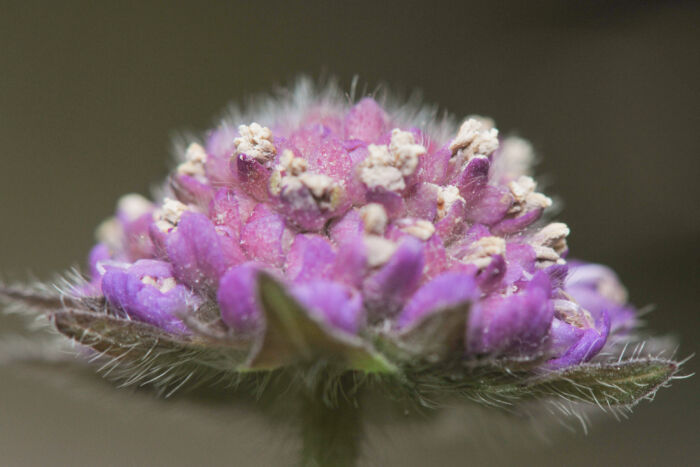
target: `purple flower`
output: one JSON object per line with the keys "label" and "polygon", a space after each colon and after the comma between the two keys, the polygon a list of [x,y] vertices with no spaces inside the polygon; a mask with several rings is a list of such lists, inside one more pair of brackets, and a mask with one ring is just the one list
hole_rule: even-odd
{"label": "purple flower", "polygon": [[479,355],[516,353],[521,354],[532,353],[542,346],[552,323],[553,307],[550,301],[551,287],[546,273],[538,272],[526,286],[510,295],[495,295],[481,301],[472,309],[469,318],[467,333],[467,349],[469,353]]}
{"label": "purple flower", "polygon": [[423,286],[416,292],[397,318],[397,325],[401,328],[408,327],[428,315],[438,313],[444,309],[476,301],[479,295],[473,275],[455,272],[448,272],[437,277]]}
{"label": "purple flower", "polygon": [[172,264],[175,276],[184,283],[195,289],[204,291],[216,289],[220,277],[224,274],[228,267],[232,266],[244,259],[239,247],[217,232],[213,223],[204,214],[192,212],[185,212],[178,224],[177,228],[169,233],[166,242],[166,249],[168,257]]}
{"label": "purple flower", "polygon": [[182,322],[180,316],[192,311],[199,303],[199,298],[190,293],[185,286],[178,284],[174,276],[173,268],[169,263],[152,260],[140,260],[131,265],[114,265],[106,266],[106,270],[103,276],[101,287],[107,302],[133,319],[140,320],[158,327],[170,332],[180,333],[187,332],[187,328]]}
{"label": "purple flower", "polygon": [[[548,358],[547,368],[571,367],[595,358],[610,340],[632,335],[636,325],[635,312],[615,275],[605,267],[574,262],[566,264],[568,227],[560,223],[537,223],[551,203],[527,172],[523,145],[502,137],[489,121],[470,117],[450,133],[429,124],[419,127],[404,123],[395,112],[367,96],[351,106],[323,99],[294,110],[294,115],[273,112],[265,121],[227,121],[209,134],[205,144],[190,143],[170,179],[168,198],[153,203],[133,194],[120,201],[114,220],[100,228],[101,243],[90,256],[93,286],[133,318],[157,324],[155,317],[174,313],[173,304],[149,313],[145,304],[116,290],[117,277],[132,277],[146,259],[170,270],[151,277],[168,277],[178,285],[166,293],[154,285],[135,282],[144,293],[170,300],[190,294],[203,306],[219,311],[220,322],[234,335],[253,335],[263,330],[266,315],[259,288],[260,273],[272,274],[312,319],[345,333],[372,335],[382,326],[400,333],[456,307],[464,309],[464,355],[468,358]],[[117,261],[127,266],[116,268],[109,265]]]}
{"label": "purple flower", "polygon": [[[374,334],[380,326],[398,331],[414,327],[428,317],[456,307],[464,307],[465,358],[549,357],[548,367],[571,367],[590,360],[602,351],[611,336],[633,335],[636,314],[614,273],[604,267],[574,262],[567,267],[567,225],[537,223],[551,203],[527,172],[523,145],[502,137],[489,121],[470,117],[450,133],[429,124],[419,127],[404,123],[393,110],[368,97],[351,106],[323,99],[295,109],[293,114],[273,113],[263,121],[227,121],[210,133],[204,146],[194,142],[188,146],[169,182],[169,198],[153,203],[133,194],[120,201],[115,219],[101,228],[101,242],[90,257],[93,286],[132,317],[157,325],[157,317],[174,313],[173,303],[150,313],[138,293],[129,299],[114,285],[136,274],[145,259],[170,269],[151,277],[178,282],[171,292],[132,279],[142,292],[174,301],[190,293],[204,306],[219,311],[221,321],[235,336],[259,333],[266,318],[259,288],[260,272],[272,274],[311,318],[349,334]],[[116,261],[127,266],[108,266]]]}
{"label": "purple flower", "polygon": [[[355,395],[369,380],[422,405],[450,405],[455,398],[513,404],[525,398],[551,399],[611,405],[631,406],[673,378],[679,364],[654,356],[626,358],[625,348],[639,343],[637,313],[616,275],[607,267],[569,260],[568,225],[550,221],[552,200],[538,191],[530,172],[531,153],[523,140],[501,136],[488,119],[467,118],[458,126],[453,121],[427,122],[425,112],[410,112],[366,97],[351,105],[336,88],[315,95],[305,83],[290,97],[269,101],[256,112],[240,114],[206,134],[203,143],[191,142],[154,202],[133,194],[120,199],[115,216],[98,227],[98,243],[88,257],[90,279],[53,298],[43,290],[29,293],[0,285],[0,298],[48,314],[59,331],[122,366],[128,382],[178,387],[188,381],[233,380],[262,391],[260,372],[285,369],[278,374],[285,391],[306,391],[305,400],[338,401],[335,388]],[[381,379],[363,379],[358,373],[381,373]]]}
{"label": "purple flower", "polygon": [[360,328],[364,323],[365,316],[361,297],[359,293],[346,286],[330,281],[321,279],[302,283],[292,288],[292,294],[309,312],[337,329],[353,334],[357,333]]}
{"label": "purple flower", "polygon": [[253,263],[245,263],[229,269],[220,281],[217,297],[217,301],[221,311],[221,318],[225,324],[238,333],[250,333],[257,330],[261,324],[262,314],[257,296],[256,284],[258,274],[261,270],[260,266]]}

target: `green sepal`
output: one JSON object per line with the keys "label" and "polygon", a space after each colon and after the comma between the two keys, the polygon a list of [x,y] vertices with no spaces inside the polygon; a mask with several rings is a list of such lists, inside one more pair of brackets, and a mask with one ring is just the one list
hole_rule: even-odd
{"label": "green sepal", "polygon": [[254,345],[246,365],[248,370],[269,370],[299,363],[312,363],[320,360],[347,370],[355,370],[370,373],[392,373],[397,370],[383,355],[379,353],[360,337],[331,328],[307,312],[297,301],[290,297],[283,286],[267,274],[261,273],[258,278],[258,291],[265,322],[265,329]]}
{"label": "green sepal", "polygon": [[475,380],[479,384],[462,386],[470,394],[477,394],[494,401],[506,401],[511,402],[530,399],[562,399],[573,402],[592,403],[604,408],[618,406],[633,406],[643,399],[653,396],[658,389],[671,380],[678,370],[679,364],[673,361],[655,358],[647,358],[613,362],[580,364],[570,368],[534,375],[523,372],[499,373],[495,368],[490,371],[485,369]]}
{"label": "green sepal", "polygon": [[158,366],[179,365],[184,359],[220,371],[232,371],[245,360],[246,351],[237,342],[226,345],[220,342],[212,342],[197,337],[171,334],[149,324],[122,318],[105,313],[72,309],[66,309],[51,312],[50,316],[56,329],[62,334],[83,345],[90,347],[104,356],[118,359],[122,365],[131,362],[147,363]]}
{"label": "green sepal", "polygon": [[527,386],[535,392],[545,395],[559,395],[571,400],[598,404],[602,407],[609,406],[633,406],[643,399],[653,396],[658,389],[671,380],[678,370],[678,363],[669,360],[650,358],[607,363],[593,363],[583,364],[533,380]]}
{"label": "green sepal", "polygon": [[378,346],[394,358],[409,364],[416,361],[434,363],[442,361],[455,354],[461,354],[463,349],[466,329],[466,321],[470,304],[465,303],[438,310],[427,314],[407,328],[400,331],[383,332],[378,335],[376,341]]}
{"label": "green sepal", "polygon": [[492,363],[447,361],[435,364],[405,366],[404,389],[409,398],[416,400],[427,406],[439,406],[453,398],[466,399],[487,405],[502,407],[529,400],[559,400],[595,404],[602,408],[619,406],[630,407],[647,398],[651,398],[659,388],[671,381],[678,371],[680,364],[669,360],[653,358],[600,363],[585,363],[566,369],[549,371],[545,373],[522,365],[508,367]]}

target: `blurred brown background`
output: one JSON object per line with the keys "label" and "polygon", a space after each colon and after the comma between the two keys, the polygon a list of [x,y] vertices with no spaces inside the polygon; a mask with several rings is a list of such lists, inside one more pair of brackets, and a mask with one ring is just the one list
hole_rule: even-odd
{"label": "blurred brown background", "polygon": [[[570,244],[576,256],[609,264],[621,274],[635,303],[657,305],[647,321],[658,333],[676,333],[681,342],[681,357],[697,351],[699,338],[700,240],[700,5],[696,2],[463,2],[450,8],[428,2],[162,2],[0,2],[0,270],[5,279],[49,278],[52,273],[83,262],[92,241],[92,229],[111,212],[118,195],[131,191],[146,193],[153,182],[161,179],[169,165],[170,137],[178,131],[200,131],[212,125],[227,103],[287,83],[300,73],[338,76],[347,87],[355,73],[371,88],[382,82],[405,91],[421,88],[426,100],[459,115],[478,113],[494,117],[503,132],[516,132],[531,140],[544,160],[538,169],[549,183],[548,191],[566,201],[560,217],[573,228]],[[0,464],[11,466],[60,465],[286,465],[295,447],[293,434],[267,425],[243,411],[154,402],[150,396],[112,389],[87,377],[58,383],[4,367],[0,371]],[[525,446],[504,436],[476,448],[454,435],[390,432],[377,439],[369,465],[679,465],[698,465],[699,376],[660,392],[654,404],[643,403],[628,421],[600,420],[589,435],[564,435]],[[699,367],[697,357],[686,366],[689,373]],[[7,329],[17,324],[5,318],[0,324]]]}

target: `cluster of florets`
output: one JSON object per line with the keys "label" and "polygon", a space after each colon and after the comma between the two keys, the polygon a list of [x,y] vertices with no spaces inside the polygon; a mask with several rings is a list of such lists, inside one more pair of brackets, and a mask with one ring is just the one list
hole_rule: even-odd
{"label": "cluster of florets", "polygon": [[[526,140],[501,136],[488,118],[468,117],[459,125],[426,109],[387,105],[367,96],[353,104],[334,86],[318,91],[302,80],[295,90],[245,113],[236,111],[202,139],[182,146],[178,163],[154,201],[132,193],[119,200],[116,215],[98,227],[98,241],[89,257],[90,275],[55,286],[13,286],[0,283],[0,304],[10,310],[45,317],[63,337],[40,347],[52,360],[69,344],[100,365],[98,370],[126,385],[153,386],[167,397],[190,382],[193,388],[206,383],[267,400],[255,406],[277,416],[289,411],[302,424],[302,465],[351,465],[359,453],[363,394],[377,390],[403,417],[417,410],[451,407],[462,399],[487,405],[529,408],[528,400],[539,400],[583,421],[579,404],[588,403],[612,411],[628,409],[677,377],[680,363],[663,356],[669,341],[648,339],[639,332],[636,310],[628,304],[626,291],[610,268],[569,260],[567,225],[551,220],[552,199],[539,192],[531,171],[534,153]],[[378,410],[379,420],[395,412]]]}
{"label": "cluster of florets", "polygon": [[[569,261],[566,240],[570,230],[564,223],[544,221],[552,199],[539,192],[530,172],[533,156],[530,144],[516,137],[502,138],[491,121],[480,117],[468,118],[459,126],[411,121],[399,112],[388,111],[370,97],[351,105],[323,98],[292,110],[293,118],[281,111],[246,121],[226,122],[209,133],[203,143],[191,142],[168,181],[164,197],[154,203],[139,195],[127,195],[119,201],[116,216],[98,228],[99,243],[90,256],[92,283],[81,293],[104,297],[112,310],[170,333],[185,336],[202,331],[193,316],[201,309],[215,310],[219,338],[254,342],[265,333],[266,321],[259,291],[260,277],[273,278],[310,319],[333,335],[374,342],[374,336],[399,341],[427,320],[447,310],[461,310],[464,320],[456,320],[459,346],[448,351],[466,360],[507,357],[536,359],[545,368],[570,367],[592,359],[616,335],[623,335],[635,325],[635,314],[616,275],[604,266]],[[456,330],[441,328],[445,339]],[[439,332],[430,339],[443,339]]]}

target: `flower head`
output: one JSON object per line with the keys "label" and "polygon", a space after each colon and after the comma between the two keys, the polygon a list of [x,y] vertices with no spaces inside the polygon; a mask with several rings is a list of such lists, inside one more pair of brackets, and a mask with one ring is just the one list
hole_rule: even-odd
{"label": "flower head", "polygon": [[[656,357],[624,359],[622,348],[639,341],[637,314],[615,274],[604,266],[569,260],[569,226],[550,219],[551,199],[539,191],[531,172],[531,147],[521,139],[502,136],[489,120],[473,116],[456,125],[424,111],[415,113],[366,97],[348,104],[335,89],[314,94],[304,82],[294,94],[230,118],[187,147],[159,197],[151,201],[133,193],[120,199],[116,214],[98,229],[98,243],[90,256],[90,281],[65,292],[60,302],[43,308],[60,332],[136,371],[129,381],[174,385],[198,375],[192,368],[224,377],[279,370],[316,371],[320,365],[338,375],[347,373],[381,375],[378,381],[399,386],[412,398],[423,402],[444,396],[510,402],[531,397],[563,399],[629,407],[673,378],[678,364]],[[30,301],[28,295],[6,287],[3,294],[16,301]],[[169,378],[152,378],[155,372],[168,370]]]}

